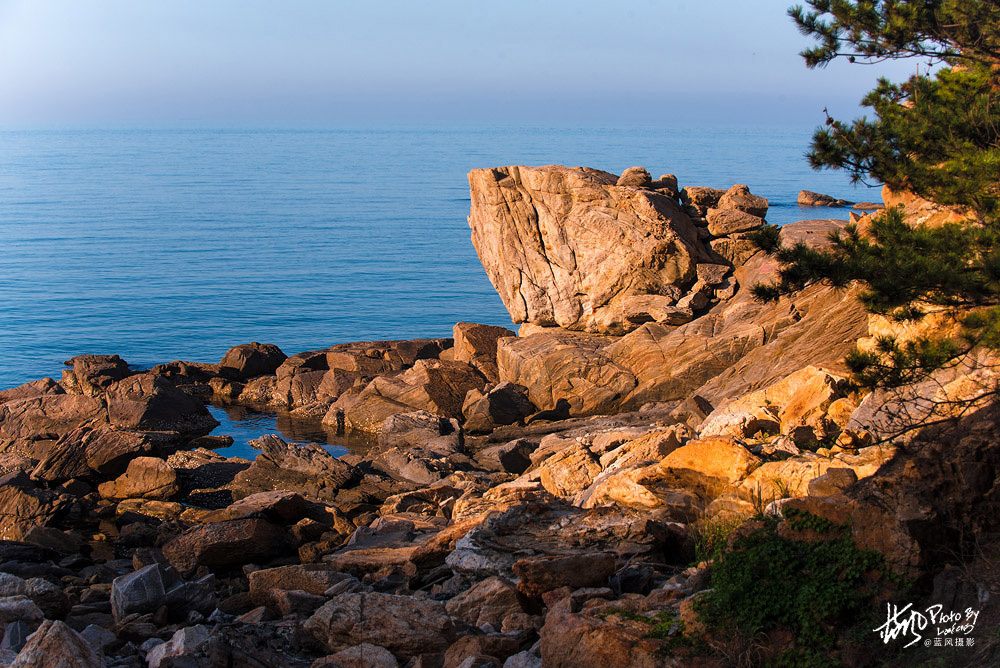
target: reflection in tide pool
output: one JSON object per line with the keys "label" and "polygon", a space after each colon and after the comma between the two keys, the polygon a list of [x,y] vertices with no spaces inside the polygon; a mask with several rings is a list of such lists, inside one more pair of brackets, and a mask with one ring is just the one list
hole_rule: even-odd
{"label": "reflection in tide pool", "polygon": [[357,452],[366,448],[368,443],[336,435],[335,431],[326,429],[319,421],[294,418],[286,412],[278,413],[252,409],[244,406],[209,404],[207,408],[220,425],[211,432],[215,436],[231,436],[234,440],[233,446],[217,449],[216,452],[227,457],[239,457],[253,460],[260,451],[250,445],[250,441],[258,438],[265,434],[276,434],[288,443],[317,443],[324,446],[332,455],[338,457],[353,451]]}

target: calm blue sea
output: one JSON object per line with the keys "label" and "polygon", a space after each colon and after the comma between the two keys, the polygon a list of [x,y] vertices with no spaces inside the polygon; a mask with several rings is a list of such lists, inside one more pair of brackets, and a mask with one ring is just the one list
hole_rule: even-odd
{"label": "calm blue sea", "polygon": [[511,164],[586,165],[618,173],[631,165],[645,165],[653,175],[676,173],[682,185],[728,186],[738,182],[771,199],[770,221],[780,223],[826,215],[846,217],[846,211],[801,211],[793,202],[802,187],[856,200],[877,198],[879,192],[853,188],[842,174],[810,170],[803,157],[812,129],[698,130],[610,127],[574,129],[529,128],[393,129],[310,131],[171,130],[0,132],[0,389],[45,376],[59,377],[63,360],[80,353],[116,353],[137,367],[173,360],[218,361],[230,346],[253,340],[278,344],[287,354],[353,340],[447,336],[457,320],[509,325],[510,319],[483,272],[469,237],[467,172],[472,168]]}

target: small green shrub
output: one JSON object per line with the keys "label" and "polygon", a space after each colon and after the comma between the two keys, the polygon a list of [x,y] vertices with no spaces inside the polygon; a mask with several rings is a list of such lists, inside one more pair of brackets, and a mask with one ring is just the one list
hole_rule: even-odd
{"label": "small green shrub", "polygon": [[732,551],[724,553],[712,567],[712,589],[700,600],[698,613],[707,628],[723,634],[734,627],[749,638],[780,627],[789,629],[796,638],[795,644],[774,660],[773,665],[819,667],[838,664],[829,657],[836,639],[833,629],[852,623],[856,617],[873,607],[873,594],[868,587],[870,573],[884,571],[883,557],[878,552],[859,550],[839,526],[813,515],[792,512],[789,521],[793,528],[810,529],[833,534],[829,539],[812,542],[789,540],[776,534],[777,522],[768,522],[765,528],[737,540]]}

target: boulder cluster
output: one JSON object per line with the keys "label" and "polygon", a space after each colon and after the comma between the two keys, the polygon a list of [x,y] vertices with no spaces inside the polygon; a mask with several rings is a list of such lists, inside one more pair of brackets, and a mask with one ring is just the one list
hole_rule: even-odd
{"label": "boulder cluster", "polygon": [[[0,392],[0,665],[76,668],[482,668],[727,666],[725,657],[676,640],[699,632],[697,601],[711,584],[712,557],[703,550],[706,527],[774,516],[783,535],[799,535],[781,515],[793,508],[847,526],[858,545],[881,552],[894,570],[909,577],[922,574],[965,513],[964,531],[984,530],[997,496],[998,428],[989,414],[915,449],[882,441],[892,421],[878,412],[889,401],[860,395],[847,383],[841,357],[869,332],[870,324],[850,293],[817,286],[772,305],[754,302],[747,287],[774,276],[775,266],[740,236],[762,225],[768,202],[738,185],[726,190],[677,187],[676,179],[632,168],[620,177],[588,169],[507,167],[471,173],[473,238],[491,278],[523,326],[520,335],[501,327],[458,322],[451,338],[350,343],[287,356],[274,345],[252,343],[234,346],[218,364],[173,362],[138,371],[116,356],[73,357],[59,381],[47,378]],[[356,438],[351,453],[337,458],[321,444],[298,445],[268,433],[251,443],[260,451],[252,461],[217,453],[233,439],[209,434],[217,424],[203,404],[208,401],[276,409]],[[961,398],[993,379],[984,368],[962,370],[916,391],[920,397]],[[822,245],[837,222],[813,221],[784,227],[784,240]],[[961,466],[941,466],[945,442]]]}

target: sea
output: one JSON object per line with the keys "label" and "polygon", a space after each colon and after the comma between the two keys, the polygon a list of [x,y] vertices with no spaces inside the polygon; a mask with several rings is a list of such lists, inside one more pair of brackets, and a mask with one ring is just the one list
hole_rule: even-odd
{"label": "sea", "polygon": [[[252,341],[274,343],[288,354],[349,341],[447,336],[458,321],[511,326],[510,318],[484,273],[470,239],[468,170],[510,164],[587,166],[618,173],[631,166],[644,166],[654,175],[676,173],[681,186],[728,187],[737,182],[770,199],[769,222],[780,224],[816,217],[847,218],[846,209],[802,209],[795,204],[798,191],[808,189],[855,201],[878,200],[880,191],[852,185],[844,173],[811,170],[805,157],[813,127],[722,128],[620,127],[394,127],[315,130],[245,130],[169,129],[0,131],[0,389],[47,376],[60,378],[63,361],[81,353],[118,354],[137,369],[172,360],[217,362],[232,345]],[[228,454],[251,454],[245,443],[265,431],[276,431],[295,441],[324,440],[324,432],[281,428],[282,416],[214,406],[210,409],[223,424],[215,432],[232,434],[237,441]]]}

